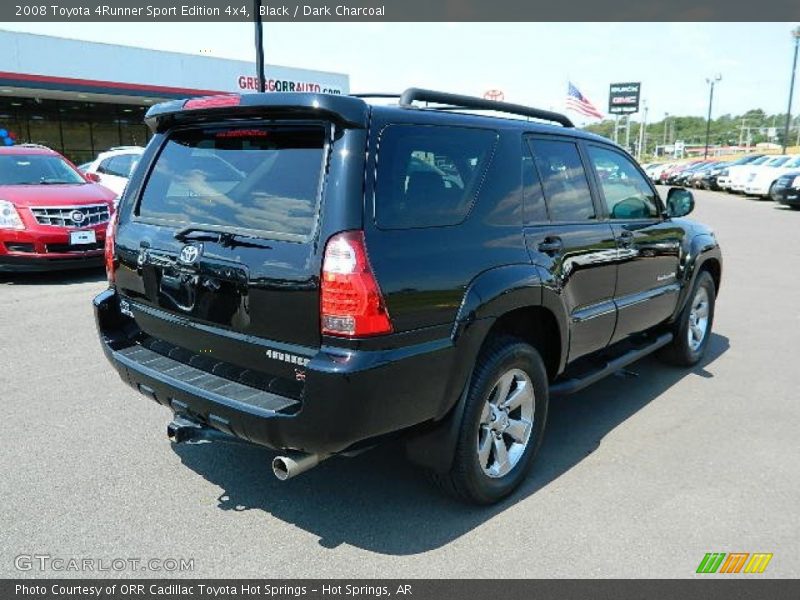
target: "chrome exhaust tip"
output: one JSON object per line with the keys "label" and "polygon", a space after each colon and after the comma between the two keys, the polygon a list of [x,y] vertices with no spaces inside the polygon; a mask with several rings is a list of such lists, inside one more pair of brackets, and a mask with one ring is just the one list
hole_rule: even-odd
{"label": "chrome exhaust tip", "polygon": [[285,481],[305,472],[318,465],[325,457],[315,454],[292,453],[291,455],[279,456],[275,457],[272,462],[272,467],[274,475],[281,481]]}

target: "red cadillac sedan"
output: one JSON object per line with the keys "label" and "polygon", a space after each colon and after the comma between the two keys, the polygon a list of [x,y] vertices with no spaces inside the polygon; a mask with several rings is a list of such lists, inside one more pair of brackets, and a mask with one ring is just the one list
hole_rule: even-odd
{"label": "red cadillac sedan", "polygon": [[97,266],[103,264],[105,231],[114,210],[115,193],[99,184],[89,181],[66,159],[57,152],[43,146],[22,145],[0,148],[0,271],[36,271]]}

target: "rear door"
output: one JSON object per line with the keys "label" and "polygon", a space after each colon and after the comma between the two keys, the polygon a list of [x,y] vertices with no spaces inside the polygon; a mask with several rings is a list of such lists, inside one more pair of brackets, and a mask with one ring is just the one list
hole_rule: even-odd
{"label": "rear door", "polygon": [[[131,209],[122,212],[116,246],[121,263],[116,275],[117,287],[148,342],[163,352],[172,353],[189,361],[220,361],[220,370],[231,364],[255,374],[278,375],[278,381],[302,381],[303,367],[319,346],[320,207],[333,127],[325,122],[297,121],[274,123],[236,123],[206,124],[173,130],[163,141]],[[271,390],[291,395],[286,389]]]}
{"label": "rear door", "polygon": [[614,330],[616,315],[613,299],[616,273],[616,245],[611,228],[594,203],[590,184],[578,144],[572,139],[549,136],[530,136],[525,149],[534,160],[522,164],[525,172],[525,239],[532,261],[547,271],[551,285],[560,296],[570,321],[569,361],[607,346]]}
{"label": "rear door", "polygon": [[680,250],[685,232],[683,228],[664,218],[658,195],[647,179],[627,156],[613,147],[596,144],[587,144],[587,152],[597,183],[597,188],[617,242],[619,259],[614,299],[617,306],[618,316],[612,342],[623,339],[631,334],[643,331],[667,319],[675,309],[680,289],[678,281]]}

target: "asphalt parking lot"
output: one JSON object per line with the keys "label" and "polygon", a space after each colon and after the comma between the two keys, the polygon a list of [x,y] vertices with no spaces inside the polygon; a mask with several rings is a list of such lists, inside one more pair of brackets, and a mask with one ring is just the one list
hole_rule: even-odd
{"label": "asphalt parking lot", "polygon": [[[552,405],[548,433],[533,475],[511,499],[493,508],[466,507],[443,497],[391,446],[350,459],[334,459],[285,484],[272,477],[268,450],[220,445],[171,446],[164,435],[169,412],[125,387],[107,363],[96,340],[90,301],[106,284],[102,271],[52,275],[0,276],[0,338],[3,344],[0,374],[4,428],[0,449],[3,494],[0,515],[0,577],[93,575],[89,573],[17,571],[14,558],[22,553],[67,558],[193,558],[194,571],[174,575],[202,577],[691,577],[706,552],[770,552],[775,555],[763,577],[796,577],[800,571],[800,421],[798,345],[800,341],[800,212],[720,193],[696,192],[697,208],[693,217],[713,225],[723,246],[725,262],[714,333],[705,362],[691,370],[674,369],[650,357],[631,366],[637,376],[615,376]],[[107,575],[154,577],[165,574],[128,570]]]}

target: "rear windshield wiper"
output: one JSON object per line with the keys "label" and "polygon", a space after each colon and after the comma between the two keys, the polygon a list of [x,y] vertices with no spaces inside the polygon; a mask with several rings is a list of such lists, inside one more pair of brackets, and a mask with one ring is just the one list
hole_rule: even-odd
{"label": "rear windshield wiper", "polygon": [[254,248],[271,249],[271,247],[257,238],[241,234],[236,234],[228,232],[222,232],[195,227],[187,227],[178,231],[174,234],[174,238],[180,241],[206,241],[215,242],[225,247],[247,247]]}

